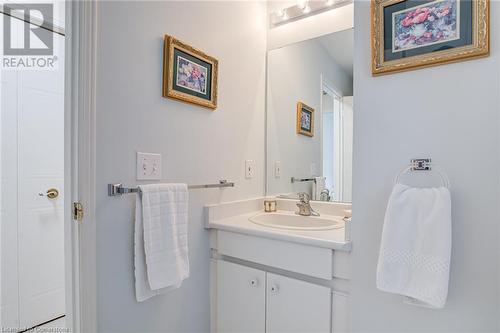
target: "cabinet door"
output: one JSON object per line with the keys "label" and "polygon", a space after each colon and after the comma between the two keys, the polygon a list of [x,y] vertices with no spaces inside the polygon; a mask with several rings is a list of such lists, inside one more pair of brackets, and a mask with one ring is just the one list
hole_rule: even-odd
{"label": "cabinet door", "polygon": [[349,332],[348,321],[348,296],[340,293],[334,292],[332,302],[332,319],[333,333],[344,333]]}
{"label": "cabinet door", "polygon": [[326,333],[330,332],[331,314],[331,291],[329,288],[290,278],[268,273],[267,276],[267,296],[266,333],[289,333],[291,332]]}
{"label": "cabinet door", "polygon": [[230,333],[248,332],[255,333],[265,332],[265,272],[251,268],[228,262],[219,260],[217,263],[217,311],[216,315],[217,321],[217,332],[221,333],[225,332]]}

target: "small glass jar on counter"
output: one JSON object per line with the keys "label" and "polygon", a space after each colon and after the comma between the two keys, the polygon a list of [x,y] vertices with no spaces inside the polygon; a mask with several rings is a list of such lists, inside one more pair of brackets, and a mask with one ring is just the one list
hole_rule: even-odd
{"label": "small glass jar on counter", "polygon": [[267,212],[276,212],[277,210],[277,201],[273,199],[265,199],[264,202],[264,211]]}

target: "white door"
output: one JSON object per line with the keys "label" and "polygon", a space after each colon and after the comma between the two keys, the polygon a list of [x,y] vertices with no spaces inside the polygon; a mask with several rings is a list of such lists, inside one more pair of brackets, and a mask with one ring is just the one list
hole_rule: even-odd
{"label": "white door", "polygon": [[217,263],[217,315],[217,333],[238,333],[245,332],[252,333],[265,333],[265,272],[251,268],[219,260]]}
{"label": "white door", "polygon": [[267,290],[266,333],[290,333],[294,332],[301,333],[326,333],[331,332],[331,291],[329,288],[290,278],[278,275],[267,273]]}
{"label": "white door", "polygon": [[352,202],[352,175],[353,145],[353,96],[344,96],[342,99],[342,116],[343,148],[343,154],[342,158],[343,168],[343,174],[342,178],[343,182],[343,195],[340,201],[347,202]]}
{"label": "white door", "polygon": [[[8,212],[2,215],[2,291],[8,290],[7,295],[2,294],[2,326],[19,327],[31,327],[50,320],[65,314],[64,279],[64,216],[63,212],[64,156],[64,48],[56,48],[59,52],[58,69],[53,71],[3,71],[2,77],[1,141],[2,177],[7,186],[2,186],[2,211]],[[51,187],[59,190],[59,195],[52,199],[44,195]],[[64,46],[64,37],[54,33],[54,42]]]}

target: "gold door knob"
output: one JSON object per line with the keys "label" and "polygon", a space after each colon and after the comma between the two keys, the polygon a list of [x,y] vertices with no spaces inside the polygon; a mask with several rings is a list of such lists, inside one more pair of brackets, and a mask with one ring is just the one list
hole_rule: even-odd
{"label": "gold door knob", "polygon": [[46,193],[39,193],[39,196],[46,196],[50,199],[58,198],[59,192],[58,190],[54,188],[49,188]]}

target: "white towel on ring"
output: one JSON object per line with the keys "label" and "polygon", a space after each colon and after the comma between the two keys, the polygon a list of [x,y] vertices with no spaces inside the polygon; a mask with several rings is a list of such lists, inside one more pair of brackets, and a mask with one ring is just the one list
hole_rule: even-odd
{"label": "white towel on ring", "polygon": [[447,187],[431,188],[416,188],[396,183],[388,202],[383,229],[377,272],[377,288],[383,291],[408,296],[411,300],[411,304],[437,308],[443,308],[446,302],[448,290],[451,250],[451,202],[450,193]]}
{"label": "white towel on ring", "polygon": [[140,192],[136,197],[135,232],[134,253],[136,298],[139,302],[179,287],[184,279],[189,276],[188,246],[187,242],[188,202],[187,184],[153,184],[139,186]]}

